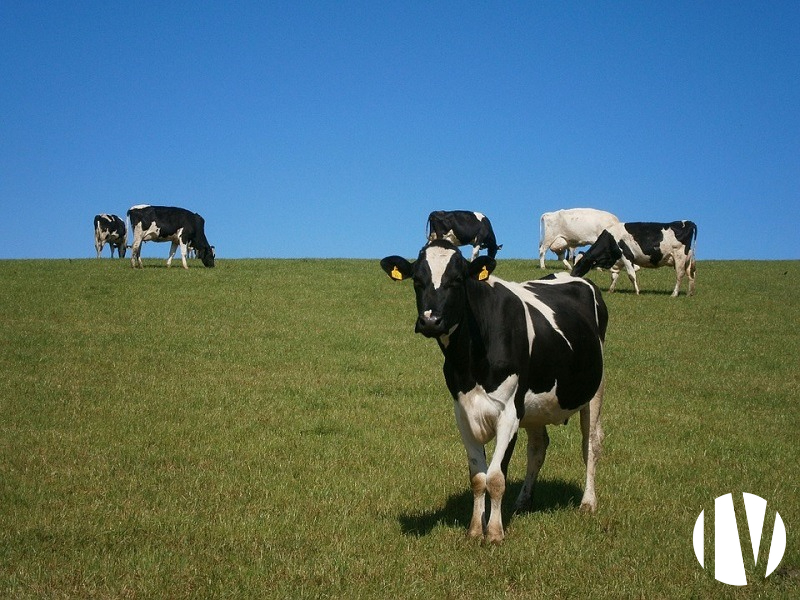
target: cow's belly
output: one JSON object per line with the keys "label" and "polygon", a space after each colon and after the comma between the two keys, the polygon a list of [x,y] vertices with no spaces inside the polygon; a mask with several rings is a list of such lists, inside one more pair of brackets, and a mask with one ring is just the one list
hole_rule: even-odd
{"label": "cow's belly", "polygon": [[460,427],[466,427],[476,441],[482,444],[486,444],[496,436],[497,424],[501,414],[513,401],[517,388],[519,378],[515,375],[510,375],[495,391],[487,392],[482,386],[478,385],[467,393],[458,395],[455,406],[457,421]]}
{"label": "cow's belly", "polygon": [[525,397],[525,412],[520,422],[520,426],[524,428],[531,426],[538,426],[552,424],[562,424],[571,416],[581,409],[566,410],[559,405],[556,385],[552,390],[540,393],[528,392]]}

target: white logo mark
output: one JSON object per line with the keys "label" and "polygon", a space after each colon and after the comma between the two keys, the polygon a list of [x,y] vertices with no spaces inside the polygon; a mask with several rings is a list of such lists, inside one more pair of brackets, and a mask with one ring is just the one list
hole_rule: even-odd
{"label": "white logo mark", "polygon": [[[714,557],[715,579],[726,584],[740,586],[748,585],[734,509],[733,497],[731,493],[715,498],[715,511],[714,527],[715,553]],[[743,493],[747,521],[755,564],[758,562],[758,556],[767,507],[767,501],[755,494]],[[765,576],[765,579],[779,566],[786,548],[786,530],[780,515],[776,512]],[[705,568],[704,557],[704,511],[702,511],[696,521],[693,534],[693,542],[695,554],[701,566]]]}

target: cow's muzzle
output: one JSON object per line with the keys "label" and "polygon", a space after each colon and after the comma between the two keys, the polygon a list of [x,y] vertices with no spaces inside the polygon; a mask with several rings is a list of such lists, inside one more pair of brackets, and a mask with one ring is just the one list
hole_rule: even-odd
{"label": "cow's muzzle", "polygon": [[427,337],[438,337],[446,333],[447,333],[442,317],[425,313],[427,314],[420,315],[416,323],[415,332],[423,335]]}

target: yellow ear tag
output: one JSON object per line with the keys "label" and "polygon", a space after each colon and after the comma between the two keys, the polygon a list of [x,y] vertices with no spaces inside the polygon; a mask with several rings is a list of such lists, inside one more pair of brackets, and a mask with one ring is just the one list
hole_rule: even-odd
{"label": "yellow ear tag", "polygon": [[391,278],[399,281],[403,280],[403,276],[397,267],[398,266],[394,266],[393,269],[390,274]]}
{"label": "yellow ear tag", "polygon": [[488,278],[490,274],[486,266],[484,265],[482,270],[478,275],[478,279],[479,281],[483,281],[487,279]]}

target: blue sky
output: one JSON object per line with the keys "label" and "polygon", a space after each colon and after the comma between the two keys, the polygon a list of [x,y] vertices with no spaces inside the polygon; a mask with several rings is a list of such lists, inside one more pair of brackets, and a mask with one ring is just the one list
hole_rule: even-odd
{"label": "blue sky", "polygon": [[[800,2],[285,2],[39,2],[3,0],[0,13],[0,258],[93,258],[92,218],[99,211],[120,214],[138,203],[178,205],[201,213],[219,258],[262,257],[381,257],[388,254],[415,256],[424,241],[426,216],[435,209],[474,209],[489,215],[503,249],[498,258],[535,258],[541,212],[584,205],[609,210],[625,221],[692,219],[698,224],[698,256],[702,259],[800,259]],[[142,255],[167,257],[168,245],[149,243]]]}

